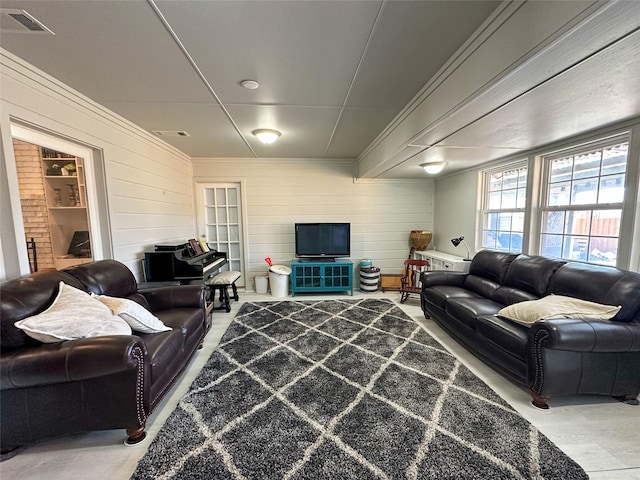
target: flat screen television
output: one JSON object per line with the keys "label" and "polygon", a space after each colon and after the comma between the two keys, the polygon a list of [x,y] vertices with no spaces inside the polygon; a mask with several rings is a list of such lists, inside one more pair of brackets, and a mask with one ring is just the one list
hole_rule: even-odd
{"label": "flat screen television", "polygon": [[350,256],[350,223],[295,223],[295,254],[297,258],[308,259],[322,259],[331,260],[337,258]]}

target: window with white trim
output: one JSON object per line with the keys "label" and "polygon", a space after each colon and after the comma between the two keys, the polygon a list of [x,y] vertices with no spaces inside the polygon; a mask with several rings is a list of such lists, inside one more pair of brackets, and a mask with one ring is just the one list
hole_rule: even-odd
{"label": "window with white trim", "polygon": [[525,208],[527,192],[527,161],[526,160],[503,167],[499,170],[484,171],[484,190],[482,214],[482,247],[520,253],[522,249],[525,220]]}
{"label": "window with white trim", "polygon": [[545,256],[616,266],[623,209],[629,143],[627,134],[617,137],[543,157],[546,180],[541,209],[540,244],[539,253]]}

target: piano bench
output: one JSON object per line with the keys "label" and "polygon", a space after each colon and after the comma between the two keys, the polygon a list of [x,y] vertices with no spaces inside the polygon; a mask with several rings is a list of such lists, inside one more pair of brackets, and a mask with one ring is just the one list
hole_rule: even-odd
{"label": "piano bench", "polygon": [[235,301],[239,300],[237,289],[235,283],[241,275],[241,273],[236,271],[226,271],[218,274],[208,280],[207,285],[213,290],[212,297],[212,302],[215,298],[216,290],[219,290],[219,296],[220,306],[212,309],[217,310],[225,309],[227,313],[231,311],[230,302],[230,298],[228,290],[228,287],[231,287],[233,292],[233,297]]}

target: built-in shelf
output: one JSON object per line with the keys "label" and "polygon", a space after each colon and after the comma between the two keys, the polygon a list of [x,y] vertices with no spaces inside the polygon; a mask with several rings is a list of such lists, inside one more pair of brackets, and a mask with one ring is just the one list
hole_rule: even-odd
{"label": "built-in shelf", "polygon": [[49,149],[41,148],[41,158],[46,202],[54,261],[54,267],[60,269],[92,261],[92,254],[89,241],[86,244],[87,248],[82,248],[79,256],[73,254],[72,241],[76,232],[89,232],[89,222],[87,210],[86,189],[83,159]]}

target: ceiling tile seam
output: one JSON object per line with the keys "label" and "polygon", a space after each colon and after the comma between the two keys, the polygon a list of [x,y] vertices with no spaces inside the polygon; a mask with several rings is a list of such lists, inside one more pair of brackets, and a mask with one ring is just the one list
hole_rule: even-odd
{"label": "ceiling tile seam", "polygon": [[383,13],[386,7],[387,0],[383,0],[379,8],[375,19],[369,33],[361,54],[357,65],[355,69],[350,83],[341,106],[338,116],[335,122],[323,155],[326,158],[330,147],[345,109],[348,99],[352,90],[361,67],[372,40],[372,38],[379,25]]}
{"label": "ceiling tile seam", "polygon": [[[337,105],[305,105],[297,104],[275,103],[243,103],[227,102],[222,105],[237,107],[251,107],[258,106],[256,107],[279,108],[296,108],[319,109],[340,109],[344,107]],[[345,109],[375,109],[384,108],[386,107],[345,107]]]}
{"label": "ceiling tile seam", "polygon": [[193,58],[190,54],[158,7],[153,0],[147,0],[147,1],[180,49],[199,77],[225,114],[235,130],[248,148],[252,153],[255,158],[257,155],[233,118],[218,96],[215,91],[202,72]]}
{"label": "ceiling tile seam", "polygon": [[518,4],[504,1],[485,22],[450,58],[433,76],[425,85],[394,118],[360,155],[359,159],[364,158],[401,125],[403,121],[443,84],[471,55],[489,40],[502,25],[506,22],[523,6],[525,2]]}

